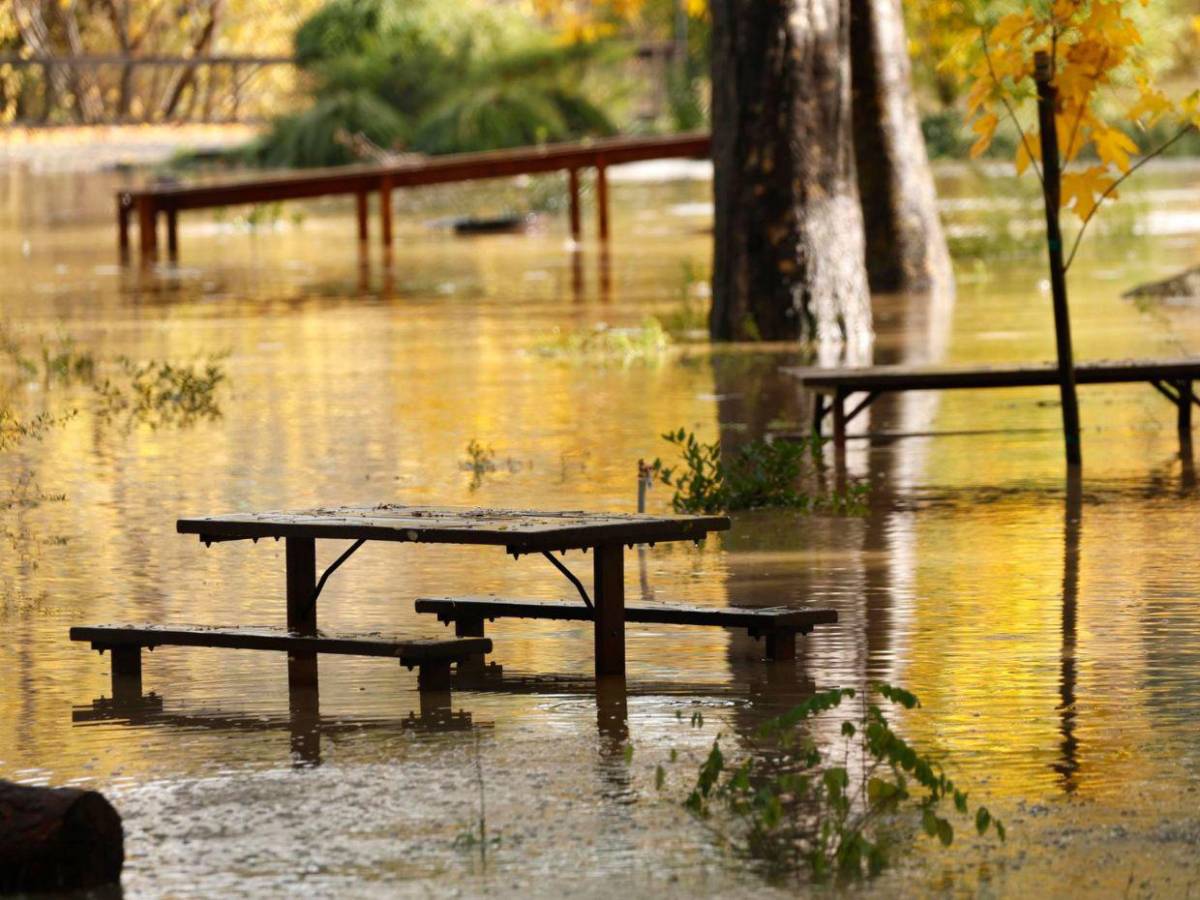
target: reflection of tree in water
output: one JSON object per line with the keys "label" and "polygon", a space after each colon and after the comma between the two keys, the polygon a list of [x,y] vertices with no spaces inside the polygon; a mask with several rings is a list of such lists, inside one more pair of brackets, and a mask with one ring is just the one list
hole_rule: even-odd
{"label": "reflection of tree in water", "polygon": [[1076,717],[1076,684],[1077,680],[1076,639],[1080,544],[1082,513],[1082,485],[1078,470],[1069,473],[1066,493],[1064,523],[1064,549],[1061,620],[1062,644],[1060,660],[1060,703],[1058,708],[1060,723],[1061,739],[1060,744],[1061,758],[1051,766],[1061,776],[1064,793],[1071,794],[1077,789],[1076,775],[1079,767],[1077,755],[1079,740],[1075,737]]}

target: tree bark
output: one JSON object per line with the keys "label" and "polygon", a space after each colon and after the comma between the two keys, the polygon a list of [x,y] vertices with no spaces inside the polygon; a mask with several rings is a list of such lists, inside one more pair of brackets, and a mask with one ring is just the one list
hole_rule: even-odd
{"label": "tree bark", "polygon": [[872,291],[924,291],[946,287],[952,284],[950,258],[937,210],[934,183],[912,90],[911,71],[903,14],[899,0],[849,0],[851,15],[850,53],[852,68],[854,144],[858,185],[865,224],[867,271]]}
{"label": "tree bark", "polygon": [[102,795],[96,792],[70,788],[56,789],[29,787],[0,781],[0,894],[99,887],[119,881],[124,859],[123,831],[120,816]]}
{"label": "tree bark", "polygon": [[715,339],[765,339],[870,340],[870,310],[864,256],[863,229],[854,172],[850,108],[849,13],[845,0],[712,0],[712,119],[715,205],[713,295],[710,330]]}

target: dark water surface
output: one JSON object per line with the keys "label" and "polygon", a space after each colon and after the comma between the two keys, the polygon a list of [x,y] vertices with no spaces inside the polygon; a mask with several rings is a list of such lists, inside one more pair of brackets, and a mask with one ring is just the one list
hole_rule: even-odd
{"label": "dark water surface", "polygon": [[[288,697],[285,660],[274,655],[164,648],[145,656],[145,708],[111,713],[107,660],[65,639],[71,623],[134,621],[281,624],[283,552],[278,543],[203,545],[173,532],[177,515],[384,501],[631,511],[637,460],[666,453],[659,433],[685,425],[707,438],[797,427],[807,410],[776,367],[803,361],[797,350],[687,345],[594,354],[571,349],[570,335],[703,309],[709,257],[707,182],[617,183],[609,268],[591,241],[573,255],[553,215],[531,234],[456,240],[425,220],[505,200],[505,191],[430,193],[409,201],[389,267],[374,246],[364,267],[344,206],[318,207],[250,232],[235,216],[183,218],[181,264],[149,272],[117,265],[110,209],[116,175],[32,175],[13,168],[0,174],[0,327],[27,351],[63,333],[100,359],[192,361],[225,352],[220,418],[186,428],[106,425],[92,413],[87,390],[43,385],[1,361],[0,400],[23,416],[78,406],[74,420],[0,454],[0,777],[28,783],[102,787],[123,813],[128,831],[126,889],[133,896],[524,894],[764,893],[762,880],[727,857],[676,802],[718,731],[730,745],[813,690],[886,679],[917,692],[925,705],[897,722],[1010,826],[1005,847],[961,836],[950,852],[926,845],[866,891],[917,894],[1200,894],[1200,594],[1196,473],[1178,451],[1173,408],[1145,384],[1083,389],[1085,478],[1076,491],[1064,482],[1053,390],[965,392],[883,398],[863,421],[872,430],[926,435],[850,444],[848,470],[871,484],[870,514],[854,519],[751,513],[701,548],[660,546],[629,557],[628,596],[711,605],[833,606],[842,621],[807,638],[796,664],[763,665],[744,634],[630,625],[628,695],[597,695],[591,684],[591,632],[580,623],[508,622],[491,627],[505,675],[563,676],[504,690],[455,693],[453,712],[422,710],[413,675],[381,659],[321,658],[320,699]],[[1023,248],[1019,224],[988,246],[998,222],[1037,220],[1018,193],[947,171],[941,179],[953,235],[977,254],[959,256],[957,298],[877,297],[876,361],[1013,362],[1049,359],[1054,347],[1040,255]],[[1200,309],[1137,305],[1118,297],[1126,287],[1198,262],[1200,167],[1156,169],[1081,256],[1071,283],[1078,358],[1166,357],[1200,351]],[[542,561],[488,548],[368,545],[332,579],[321,600],[322,628],[438,636],[442,626],[413,614],[412,598],[429,593],[560,598],[568,586]],[[495,450],[495,468],[473,486],[464,448],[473,439]],[[679,750],[665,796],[654,791],[654,767]],[[487,852],[472,839],[484,811]],[[661,487],[650,493],[651,511],[669,504]],[[343,549],[319,546],[322,566]]]}

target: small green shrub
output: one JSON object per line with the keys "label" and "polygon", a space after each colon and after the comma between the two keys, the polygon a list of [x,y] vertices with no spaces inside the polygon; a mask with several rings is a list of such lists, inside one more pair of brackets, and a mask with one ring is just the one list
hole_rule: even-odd
{"label": "small green shrub", "polygon": [[[954,839],[954,824],[940,811],[950,804],[958,815],[969,818],[980,836],[990,829],[1003,842],[1005,826],[981,805],[971,812],[968,795],[946,776],[938,762],[916,750],[892,729],[879,700],[911,710],[919,706],[916,696],[904,690],[883,684],[872,686],[859,717],[842,721],[839,742],[822,750],[805,729],[812,718],[835,709],[856,695],[852,688],[822,692],[763,725],[747,756],[739,761],[726,760],[718,737],[699,771],[684,806],[704,821],[734,850],[765,866],[773,876],[806,872],[815,880],[852,879],[878,874],[916,828],[948,847]],[[665,785],[665,770],[658,768],[655,784]]]}
{"label": "small green shrub", "polygon": [[651,468],[661,482],[673,489],[672,507],[676,512],[705,514],[757,508],[779,508],[848,513],[861,511],[867,489],[861,484],[850,484],[844,491],[819,492],[806,489],[824,441],[816,436],[800,440],[776,441],[757,440],[741,446],[731,455],[724,455],[719,441],[704,443],[693,434],[681,428],[661,436],[678,449],[682,457],[680,466],[665,466],[660,458],[653,461]]}

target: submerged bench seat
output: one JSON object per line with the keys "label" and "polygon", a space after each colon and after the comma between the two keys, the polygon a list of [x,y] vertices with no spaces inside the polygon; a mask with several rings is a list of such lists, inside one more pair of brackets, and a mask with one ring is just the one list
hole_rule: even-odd
{"label": "submerged bench seat", "polygon": [[[766,639],[766,656],[770,659],[792,659],[795,655],[795,635],[809,633],[816,625],[837,623],[837,612],[830,609],[752,608],[718,608],[681,605],[637,604],[624,607],[624,621],[631,623],[743,628],[753,637]],[[483,637],[483,621],[501,618],[519,618],[594,621],[594,610],[578,601],[556,602],[506,599],[491,597],[443,597],[417,599],[415,606],[417,613],[435,614],[444,624],[455,623],[457,635]]]}
{"label": "submerged bench seat", "polygon": [[133,625],[72,626],[69,633],[71,641],[91,642],[93,650],[111,652],[114,693],[120,680],[122,690],[140,690],[141,670],[141,650],[164,646],[182,646],[286,652],[290,654],[330,654],[395,658],[408,669],[417,668],[421,690],[441,690],[448,687],[450,663],[474,660],[491,651],[491,641],[482,637],[443,639],[404,639],[370,635],[304,635],[267,627],[240,627]]}

